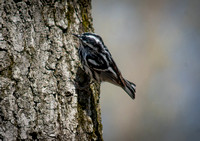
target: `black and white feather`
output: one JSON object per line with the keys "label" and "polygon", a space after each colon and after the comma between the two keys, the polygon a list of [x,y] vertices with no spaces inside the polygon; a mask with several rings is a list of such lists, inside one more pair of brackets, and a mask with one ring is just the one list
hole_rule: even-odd
{"label": "black and white feather", "polygon": [[98,82],[106,81],[118,86],[122,87],[133,100],[135,97],[135,89],[136,85],[133,83],[123,78],[121,74],[111,55],[100,36],[93,33],[84,33],[80,35],[74,34],[73,35],[79,39],[81,44],[80,45],[78,52],[81,63],[86,73],[94,80]]}

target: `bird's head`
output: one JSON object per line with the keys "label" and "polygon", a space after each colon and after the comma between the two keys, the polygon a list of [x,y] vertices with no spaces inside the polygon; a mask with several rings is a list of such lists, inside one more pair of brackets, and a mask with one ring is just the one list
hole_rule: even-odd
{"label": "bird's head", "polygon": [[95,50],[98,50],[103,48],[104,47],[104,43],[101,37],[100,36],[93,33],[89,33],[87,32],[80,35],[76,34],[73,34],[74,36],[78,38],[81,42],[84,48],[85,47],[87,46]]}

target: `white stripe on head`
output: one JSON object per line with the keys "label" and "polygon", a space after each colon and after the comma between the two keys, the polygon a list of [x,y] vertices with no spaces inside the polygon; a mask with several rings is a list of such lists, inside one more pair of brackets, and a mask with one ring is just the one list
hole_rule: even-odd
{"label": "white stripe on head", "polygon": [[96,42],[101,44],[101,41],[99,40],[100,39],[92,35],[87,35],[87,37],[94,39]]}

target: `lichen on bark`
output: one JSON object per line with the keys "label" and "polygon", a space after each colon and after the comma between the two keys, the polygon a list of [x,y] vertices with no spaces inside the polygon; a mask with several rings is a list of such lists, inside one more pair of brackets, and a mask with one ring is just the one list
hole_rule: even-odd
{"label": "lichen on bark", "polygon": [[100,93],[99,88],[99,84],[95,84],[90,85],[84,90],[80,90],[76,84],[77,82],[80,86],[87,85],[89,81],[89,77],[83,72],[77,55],[78,41],[72,37],[71,33],[81,33],[87,31],[93,31],[92,25],[91,8],[91,1],[78,1],[64,0],[60,1],[38,0],[26,0],[22,1],[10,0],[2,0],[0,3],[0,89],[0,139],[5,140],[102,140],[102,130],[99,100]]}

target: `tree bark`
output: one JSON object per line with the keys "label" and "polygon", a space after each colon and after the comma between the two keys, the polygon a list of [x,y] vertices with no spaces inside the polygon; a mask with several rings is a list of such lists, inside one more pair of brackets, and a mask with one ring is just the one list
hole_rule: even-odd
{"label": "tree bark", "polygon": [[[89,84],[89,77],[82,71],[78,56],[77,57],[78,40],[74,39],[71,33],[80,33],[88,31],[93,32],[92,24],[91,9],[91,0],[81,0],[77,1],[69,0],[1,0],[0,3],[0,89],[0,140],[65,140],[102,140],[102,127],[99,100],[100,92],[98,83]],[[88,86],[83,90],[78,87]]]}

